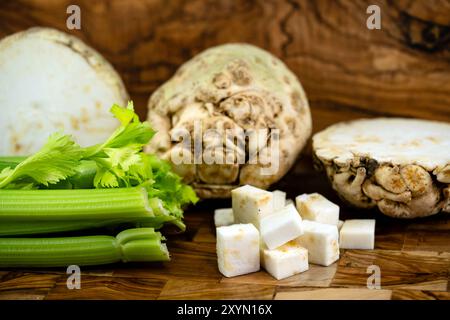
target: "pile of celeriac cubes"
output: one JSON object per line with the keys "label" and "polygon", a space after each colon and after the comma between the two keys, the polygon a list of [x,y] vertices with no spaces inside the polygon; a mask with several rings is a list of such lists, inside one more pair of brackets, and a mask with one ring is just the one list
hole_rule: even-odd
{"label": "pile of celeriac cubes", "polygon": [[232,190],[232,208],[220,209],[215,210],[214,218],[216,227],[218,264],[219,270],[224,276],[231,277],[259,271],[261,266],[275,278],[280,280],[308,270],[310,263],[326,266],[330,265],[339,259],[339,249],[374,249],[375,220],[367,219],[363,220],[357,219],[343,221],[339,220],[339,207],[318,193],[298,195],[295,200],[295,206],[292,200],[286,200],[286,193],[278,190],[271,192],[247,185]]}

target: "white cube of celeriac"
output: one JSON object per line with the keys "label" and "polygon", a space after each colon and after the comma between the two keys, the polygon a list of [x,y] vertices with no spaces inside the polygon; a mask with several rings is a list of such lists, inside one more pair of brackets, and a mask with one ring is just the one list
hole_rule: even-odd
{"label": "white cube of celeriac", "polygon": [[219,271],[226,277],[231,277],[259,271],[260,267],[260,240],[259,232],[253,224],[235,224],[235,225],[220,227],[216,229],[217,238],[216,247]]}
{"label": "white cube of celeriac", "polygon": [[232,208],[223,208],[219,209],[214,210],[214,222],[216,227],[227,226],[228,226],[234,223],[234,217]]}
{"label": "white cube of celeriac", "polygon": [[291,199],[286,199],[285,203],[285,207],[286,206],[290,204],[294,204],[295,205],[294,201]]}
{"label": "white cube of celeriac", "polygon": [[261,238],[268,249],[274,249],[302,235],[302,220],[295,207],[292,203],[280,210],[279,210],[268,216],[261,219],[260,226]]}
{"label": "white cube of celeriac", "polygon": [[339,217],[339,206],[333,203],[321,195],[317,193],[311,194],[303,194],[296,197],[296,205],[299,212],[303,219],[327,224],[338,225]]}
{"label": "white cube of celeriac", "polygon": [[344,223],[344,221],[343,220],[339,220],[338,223],[337,228],[338,226],[338,230],[340,230],[342,227]]}
{"label": "white cube of celeriac", "polygon": [[262,261],[264,261],[264,269],[275,278],[279,280],[289,277],[302,272],[307,271],[309,267],[308,262],[308,251],[294,242],[290,242],[280,247],[272,250],[266,249],[262,250]]}
{"label": "white cube of celeriac", "polygon": [[346,220],[340,231],[340,247],[346,249],[374,249],[375,235],[375,220],[371,219],[354,219],[352,220]]}
{"label": "white cube of celeriac", "polygon": [[276,211],[285,207],[286,203],[286,193],[282,191],[278,190],[276,190],[272,192],[273,194],[273,210]]}
{"label": "white cube of celeriac", "polygon": [[303,220],[302,226],[304,234],[295,240],[300,246],[304,247],[308,250],[310,263],[328,266],[339,259],[339,252],[338,233],[337,226],[333,225],[320,223],[313,221]]}
{"label": "white cube of celeriac", "polygon": [[259,229],[260,221],[263,217],[267,216],[273,213],[273,193],[248,185],[244,185],[231,191],[232,199],[232,206],[235,223],[251,223],[255,225],[255,227]]}

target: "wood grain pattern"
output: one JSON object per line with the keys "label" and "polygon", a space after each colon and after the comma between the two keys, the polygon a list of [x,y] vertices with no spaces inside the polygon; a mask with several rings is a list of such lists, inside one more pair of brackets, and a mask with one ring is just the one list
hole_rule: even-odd
{"label": "wood grain pattern", "polygon": [[449,292],[435,291],[430,291],[408,290],[393,290],[392,295],[392,299],[395,300],[450,300],[450,294]]}
{"label": "wood grain pattern", "polygon": [[[81,0],[19,0],[0,2],[0,37],[37,25],[54,27],[66,31],[66,7],[71,4],[79,4],[82,14],[82,29],[69,32],[84,40],[103,54],[118,69],[142,116],[146,113],[146,102],[151,92],[170,77],[182,63],[197,53],[211,46],[228,42],[248,42],[269,50],[283,60],[301,79],[311,103],[315,132],[334,122],[356,118],[388,115],[450,120],[450,36],[450,2],[446,0],[422,1],[403,0],[399,1],[377,0],[350,1],[340,0],[229,1],[177,0],[170,1],[154,0],[101,0],[97,1]],[[371,4],[379,4],[382,15],[382,30],[368,30],[366,26],[366,8]]]}
{"label": "wood grain pattern", "polygon": [[67,299],[86,299],[86,297],[92,297],[96,299],[119,300],[145,300],[156,299],[167,281],[159,279],[139,278],[116,277],[96,276],[85,275],[82,279],[81,288],[69,290],[66,283],[67,278],[63,277],[58,280],[53,288],[46,297],[46,299],[56,300]]}
{"label": "wood grain pattern", "polygon": [[408,288],[418,290],[438,290],[445,291],[447,287],[450,274],[450,253],[446,252],[412,251],[376,250],[367,251],[365,250],[346,250],[339,261],[337,271],[331,285],[335,287],[357,287],[366,286],[368,277],[367,268],[372,265],[380,266],[381,275],[381,286],[384,288]]}
{"label": "wood grain pattern", "polygon": [[168,300],[175,299],[197,299],[220,299],[243,300],[253,299],[262,300],[272,299],[275,293],[275,286],[249,284],[229,283],[220,282],[213,284],[206,282],[187,280],[169,280],[167,284],[163,289],[159,298]]}
{"label": "wood grain pattern", "polygon": [[0,300],[7,300],[19,299],[26,300],[43,300],[49,292],[54,288],[56,282],[62,275],[36,273],[36,274],[17,271],[12,271],[10,272],[1,272],[3,273],[0,277]]}
{"label": "wood grain pattern", "polygon": [[335,264],[328,267],[324,267],[311,264],[308,271],[282,280],[277,280],[265,272],[260,272],[255,274],[251,274],[233,278],[223,278],[220,282],[229,283],[241,283],[267,285],[275,285],[279,287],[329,287],[336,273],[337,265]]}

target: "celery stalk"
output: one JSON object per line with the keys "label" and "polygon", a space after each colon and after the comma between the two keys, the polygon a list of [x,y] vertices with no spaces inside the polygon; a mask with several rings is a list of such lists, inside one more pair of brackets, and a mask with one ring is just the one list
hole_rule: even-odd
{"label": "celery stalk", "polygon": [[84,221],[93,220],[102,221],[106,219],[132,219],[154,217],[154,213],[148,203],[148,196],[146,190],[140,187],[132,188],[92,189],[56,190],[0,190],[0,223],[7,221],[12,221],[16,222],[25,221],[73,221],[80,220]]}
{"label": "celery stalk", "polygon": [[89,189],[94,188],[93,183],[97,170],[97,164],[93,161],[88,161],[82,160],[76,168],[76,174],[68,178],[71,184],[73,189]]}
{"label": "celery stalk", "polygon": [[93,236],[50,238],[0,238],[0,267],[63,267],[71,265],[85,266],[107,264],[119,262],[158,261],[170,261],[169,254],[166,246],[162,241],[164,239],[159,232],[155,232],[153,228],[138,228],[136,229],[130,229],[120,232],[116,237],[108,236]]}
{"label": "celery stalk", "polygon": [[165,223],[171,223],[178,227],[180,230],[184,231],[186,227],[182,221],[172,216],[158,216],[145,218],[133,219],[125,217],[121,219],[89,220],[77,221],[79,220],[69,221],[6,221],[0,223],[0,237],[11,237],[44,234],[48,234],[84,230],[97,228],[122,226],[137,227],[145,227],[159,229],[164,226]]}
{"label": "celery stalk", "polygon": [[[7,221],[0,223],[0,237],[11,236],[37,235],[38,234],[47,234],[65,232],[107,227],[111,227],[123,224],[131,224],[131,226],[140,226],[137,222],[133,222],[128,219],[123,219],[121,220],[110,220],[98,221],[94,220],[74,221],[22,221],[18,222],[14,221]],[[144,225],[148,227],[153,227],[153,225]]]}

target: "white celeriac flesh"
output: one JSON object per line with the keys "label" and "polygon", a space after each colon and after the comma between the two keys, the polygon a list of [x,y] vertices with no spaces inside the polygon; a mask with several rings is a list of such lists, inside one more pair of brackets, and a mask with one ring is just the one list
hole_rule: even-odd
{"label": "white celeriac flesh", "polygon": [[245,185],[231,191],[232,199],[232,206],[235,223],[252,223],[255,227],[259,229],[261,219],[273,213],[273,193],[249,185]]}
{"label": "white celeriac flesh", "polygon": [[286,192],[280,191],[281,190],[276,190],[272,192],[273,194],[273,207],[274,211],[284,208],[286,204]]}
{"label": "white celeriac flesh", "polygon": [[234,217],[232,208],[219,208],[221,209],[216,209],[214,212],[214,222],[216,227],[227,226],[232,225],[234,222]]}
{"label": "white celeriac flesh", "polygon": [[295,208],[292,204],[262,219],[260,225],[261,238],[268,249],[274,249],[298,237],[303,234],[302,227],[302,219]]}
{"label": "white celeriac flesh", "polygon": [[302,226],[303,228],[303,235],[296,239],[296,241],[300,246],[304,247],[308,250],[310,263],[326,266],[330,265],[339,259],[339,247],[337,226],[328,224],[325,224],[313,221],[303,220]]}
{"label": "white celeriac flesh", "polygon": [[340,247],[346,249],[374,249],[375,237],[375,219],[353,219],[351,220],[346,220],[343,225],[340,231]]}
{"label": "white celeriac flesh", "polygon": [[284,279],[305,271],[309,270],[308,257],[308,250],[300,246],[294,242],[290,242],[282,246],[272,250],[266,249],[262,250],[262,261],[264,261],[263,266],[268,273],[278,280]]}
{"label": "white celeriac flesh", "polygon": [[338,225],[339,217],[339,206],[333,203],[321,195],[317,193],[311,194],[303,194],[296,197],[296,202],[297,208],[299,212],[303,219],[327,224]]}

